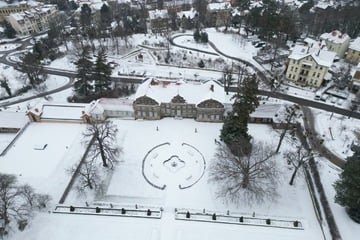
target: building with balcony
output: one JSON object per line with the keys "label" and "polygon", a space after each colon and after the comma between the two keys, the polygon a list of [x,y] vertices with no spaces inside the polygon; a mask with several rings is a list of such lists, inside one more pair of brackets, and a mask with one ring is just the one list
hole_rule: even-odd
{"label": "building with balcony", "polygon": [[48,29],[50,19],[54,18],[58,13],[56,5],[41,5],[43,6],[38,6],[25,11],[20,12],[16,13],[13,13],[6,17],[6,19],[11,25],[17,33],[23,35],[27,35],[37,33]]}
{"label": "building with balcony", "polygon": [[319,44],[314,41],[309,41],[309,44],[305,45],[295,45],[295,46],[288,57],[289,61],[286,73],[286,79],[300,85],[305,86],[312,86],[317,87],[321,86],[330,66],[331,66],[336,56],[336,53],[331,51],[326,50],[325,44]]}
{"label": "building with balcony", "polygon": [[0,1],[0,22],[2,22],[6,19],[4,18],[10,15],[10,14],[24,11],[28,9],[29,7],[30,6],[26,3],[28,2],[19,2],[12,4],[7,4],[2,2],[4,1]]}

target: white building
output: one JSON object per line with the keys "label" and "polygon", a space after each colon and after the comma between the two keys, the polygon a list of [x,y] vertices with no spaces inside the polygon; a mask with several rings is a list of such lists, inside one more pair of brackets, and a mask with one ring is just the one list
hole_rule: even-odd
{"label": "white building", "polygon": [[329,51],[333,51],[336,52],[338,57],[343,58],[349,46],[351,38],[346,34],[344,34],[337,30],[335,30],[329,33],[323,33],[320,37],[321,40],[324,40]]}
{"label": "white building", "polygon": [[48,29],[50,19],[54,18],[58,12],[56,5],[41,5],[43,6],[38,6],[30,9],[26,11],[15,13],[13,13],[6,17],[7,22],[8,21],[18,34],[26,35],[40,32]]}

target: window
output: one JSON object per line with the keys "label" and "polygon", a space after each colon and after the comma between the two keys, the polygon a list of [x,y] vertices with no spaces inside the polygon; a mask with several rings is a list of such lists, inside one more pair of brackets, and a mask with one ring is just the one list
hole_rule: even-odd
{"label": "window", "polygon": [[289,80],[290,79],[292,75],[290,73],[288,76]]}
{"label": "window", "polygon": [[290,70],[293,71],[293,67],[292,65]]}
{"label": "window", "polygon": [[324,69],[322,68],[324,67],[320,67],[320,70]]}
{"label": "window", "polygon": [[315,77],[316,73],[317,72],[313,72],[312,77]]}
{"label": "window", "polygon": [[320,73],[317,73],[317,78],[321,77],[320,76]]}
{"label": "window", "polygon": [[296,66],[295,71],[296,73],[298,68]]}

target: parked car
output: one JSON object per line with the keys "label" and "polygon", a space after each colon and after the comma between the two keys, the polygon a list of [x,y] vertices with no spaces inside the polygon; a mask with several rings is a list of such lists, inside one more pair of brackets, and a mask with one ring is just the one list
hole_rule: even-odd
{"label": "parked car", "polygon": [[329,98],[329,95],[325,93],[321,95],[320,100],[325,101]]}

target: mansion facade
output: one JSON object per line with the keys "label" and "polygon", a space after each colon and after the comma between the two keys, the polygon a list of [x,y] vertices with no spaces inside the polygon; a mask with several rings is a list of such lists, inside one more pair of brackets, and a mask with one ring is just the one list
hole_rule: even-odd
{"label": "mansion facade", "polygon": [[221,86],[212,81],[200,84],[196,84],[181,82],[160,81],[153,79],[149,79],[140,86],[137,93],[137,97],[133,103],[134,115],[136,119],[158,120],[164,117],[187,118],[192,118],[198,121],[207,122],[222,122],[224,117],[225,108],[223,103],[224,97],[224,92]]}

